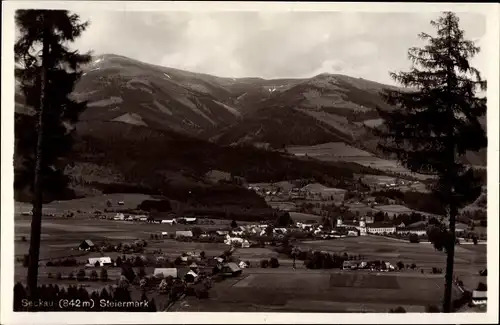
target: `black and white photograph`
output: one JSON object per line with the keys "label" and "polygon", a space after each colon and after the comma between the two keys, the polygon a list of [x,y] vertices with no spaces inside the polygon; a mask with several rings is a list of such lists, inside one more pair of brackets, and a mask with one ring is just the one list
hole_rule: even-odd
{"label": "black and white photograph", "polygon": [[287,322],[429,322],[498,323],[499,41],[499,4],[357,3],[227,2],[44,2],[7,1],[2,3],[2,323],[74,323],[146,321],[142,313],[154,315],[148,322],[205,322],[260,323]]}

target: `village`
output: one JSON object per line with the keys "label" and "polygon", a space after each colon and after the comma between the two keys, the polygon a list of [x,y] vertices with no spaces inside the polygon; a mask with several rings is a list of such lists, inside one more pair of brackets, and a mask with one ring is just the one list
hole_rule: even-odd
{"label": "village", "polygon": [[[385,213],[351,213],[349,217],[316,214],[312,211],[300,212],[276,208],[276,220],[266,220],[257,222],[215,219],[208,216],[182,216],[174,212],[143,211],[138,209],[144,202],[128,199],[127,195],[115,195],[90,208],[47,214],[47,226],[62,229],[62,224],[81,224],[81,232],[71,233],[71,239],[59,238],[52,247],[60,247],[57,255],[49,248],[48,258],[41,262],[43,282],[61,285],[81,285],[100,290],[105,283],[115,288],[126,287],[137,295],[144,293],[154,297],[158,309],[168,310],[193,297],[199,300],[209,299],[210,293],[225,288],[222,282],[264,277],[260,270],[294,277],[301,276],[307,278],[309,273],[319,270],[338,270],[343,278],[350,272],[358,272],[361,279],[384,273],[397,274],[398,281],[408,281],[409,276],[426,279],[442,275],[443,259],[431,258],[432,262],[418,258],[418,251],[432,249],[432,245],[428,242],[426,231],[430,217],[406,225],[397,213],[390,216]],[[471,236],[469,229],[457,227],[459,243],[484,246],[484,241]],[[472,278],[469,264],[465,275],[468,289],[476,297],[481,296],[470,286],[485,273],[484,266],[478,266]],[[328,202],[336,201],[338,205],[349,206],[342,193],[329,191]],[[86,233],[85,228],[102,230],[76,242],[76,235]],[[306,191],[305,197],[311,202],[324,202],[321,197]],[[471,306],[484,305],[484,297],[469,301]],[[262,192],[258,186],[250,186],[267,198],[277,194]],[[17,253],[19,267],[24,266],[23,258]],[[463,279],[458,271],[457,283]],[[29,213],[22,213],[20,217],[29,217]],[[122,231],[126,236],[115,236]],[[395,249],[403,253],[392,253]],[[427,296],[422,300],[433,300]],[[363,243],[371,243],[367,248]],[[308,186],[315,189],[320,186]]]}

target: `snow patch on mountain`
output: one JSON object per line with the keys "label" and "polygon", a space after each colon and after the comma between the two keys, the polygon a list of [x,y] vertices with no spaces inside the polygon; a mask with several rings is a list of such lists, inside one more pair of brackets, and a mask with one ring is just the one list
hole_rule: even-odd
{"label": "snow patch on mountain", "polygon": [[226,109],[231,113],[236,116],[241,116],[241,112],[240,112],[236,109],[221,102],[217,101],[214,100],[214,102],[220,105]]}
{"label": "snow patch on mountain", "polygon": [[120,122],[135,125],[148,126],[143,120],[141,116],[139,114],[133,113],[126,113],[112,120],[114,122]]}

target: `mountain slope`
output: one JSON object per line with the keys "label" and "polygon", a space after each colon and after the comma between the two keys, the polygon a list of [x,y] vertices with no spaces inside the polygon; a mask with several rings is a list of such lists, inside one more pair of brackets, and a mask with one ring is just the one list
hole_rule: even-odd
{"label": "mountain slope", "polygon": [[[267,80],[260,78],[224,78],[148,64],[118,55],[106,54],[95,57],[87,67],[73,94],[78,100],[88,100],[88,107],[81,117],[81,121],[89,124],[113,121],[119,123],[141,126],[158,130],[171,130],[185,134],[211,140],[222,145],[250,144],[280,148],[287,145],[311,145],[340,141],[377,154],[376,147],[377,139],[370,130],[382,123],[374,107],[391,108],[380,98],[380,91],[394,87],[362,79],[333,74],[321,74],[312,78]],[[16,92],[16,113],[30,113],[30,109],[23,105],[22,96]],[[470,153],[467,159],[474,164],[485,164],[485,152],[479,155]]]}

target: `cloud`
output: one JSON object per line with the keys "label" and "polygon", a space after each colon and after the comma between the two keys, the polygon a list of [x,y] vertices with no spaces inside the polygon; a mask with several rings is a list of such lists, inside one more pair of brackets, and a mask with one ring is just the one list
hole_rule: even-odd
{"label": "cloud", "polygon": [[[341,73],[387,83],[391,83],[388,72],[408,69],[411,65],[407,58],[408,47],[422,45],[417,36],[420,32],[433,32],[430,20],[438,17],[440,13],[405,13],[277,12],[93,12],[79,12],[83,19],[90,19],[91,25],[75,45],[82,50],[93,49],[95,53],[115,53],[150,63],[226,77],[259,77],[270,78],[311,76],[322,72]],[[485,18],[478,14],[460,13],[461,26],[466,32],[466,37],[475,40],[480,44],[485,32]],[[473,62],[482,70],[486,67],[485,53],[481,53]]]}

